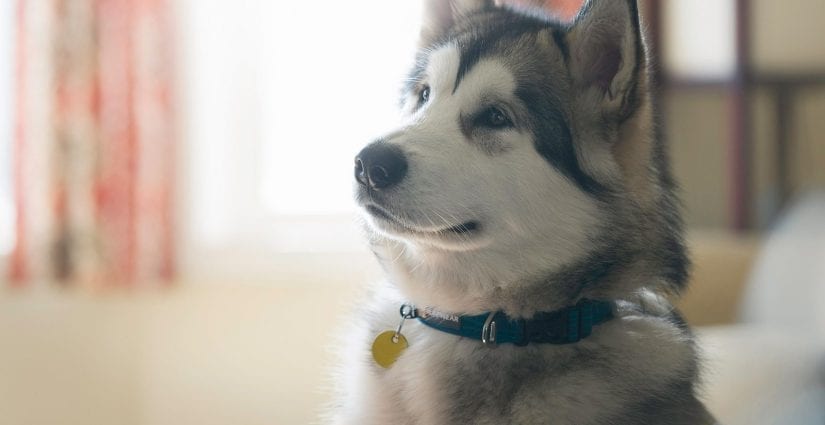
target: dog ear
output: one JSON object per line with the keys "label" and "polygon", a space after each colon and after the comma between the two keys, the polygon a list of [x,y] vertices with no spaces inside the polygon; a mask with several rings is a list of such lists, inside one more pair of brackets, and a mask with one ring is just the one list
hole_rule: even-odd
{"label": "dog ear", "polygon": [[596,94],[606,110],[626,116],[632,112],[636,98],[637,84],[645,65],[644,50],[636,0],[588,0],[579,13],[567,35],[571,73],[578,88],[589,95]]}
{"label": "dog ear", "polygon": [[423,48],[434,43],[447,34],[457,20],[472,13],[494,7],[494,0],[424,0],[421,32],[419,44]]}

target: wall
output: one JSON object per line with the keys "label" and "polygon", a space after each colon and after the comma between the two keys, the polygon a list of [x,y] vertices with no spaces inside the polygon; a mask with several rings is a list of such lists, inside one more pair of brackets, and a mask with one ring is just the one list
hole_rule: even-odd
{"label": "wall", "polygon": [[[730,158],[728,150],[729,124],[729,100],[723,87],[709,85],[701,87],[681,87],[668,93],[664,102],[667,134],[670,142],[675,173],[683,188],[687,224],[705,227],[724,227],[730,223]],[[825,32],[820,28],[825,19],[825,2],[809,0],[776,1],[759,0],[752,2],[751,44],[755,72],[763,74],[802,74],[819,73],[825,77]],[[795,195],[825,185],[825,115],[825,86],[818,88],[804,88],[791,106],[790,139],[785,141],[789,153],[790,181]],[[778,198],[776,155],[776,114],[773,89],[762,87],[752,93],[750,105],[753,119],[752,146],[753,221],[759,229],[768,226],[775,217]]]}

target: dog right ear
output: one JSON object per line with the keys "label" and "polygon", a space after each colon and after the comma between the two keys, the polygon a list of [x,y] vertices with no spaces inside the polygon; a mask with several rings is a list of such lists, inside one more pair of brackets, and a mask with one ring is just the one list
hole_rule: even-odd
{"label": "dog right ear", "polygon": [[419,45],[421,47],[426,47],[431,45],[446,35],[452,27],[462,16],[466,16],[476,12],[494,7],[494,0],[424,0],[421,30]]}
{"label": "dog right ear", "polygon": [[639,19],[637,0],[588,0],[580,12],[567,36],[570,54],[570,66],[575,83],[585,92],[596,91],[603,107],[624,116],[632,112],[637,94],[637,83],[645,69],[645,54]]}

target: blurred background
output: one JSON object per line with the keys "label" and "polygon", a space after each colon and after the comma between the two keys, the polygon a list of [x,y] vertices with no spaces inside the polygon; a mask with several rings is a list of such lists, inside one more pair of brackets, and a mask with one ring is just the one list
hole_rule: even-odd
{"label": "blurred background", "polygon": [[[352,303],[381,274],[362,241],[350,199],[352,158],[359,148],[394,120],[399,82],[411,60],[421,11],[419,1],[117,0],[0,0],[0,424],[20,424],[301,424],[314,422],[328,397],[327,373],[336,353],[335,338]],[[825,2],[814,0],[643,0],[643,14],[656,67],[665,130],[677,179],[681,182],[690,245],[695,262],[692,288],[679,303],[704,344],[706,374],[702,397],[725,424],[824,424],[825,420],[825,29]],[[571,19],[581,0],[522,0]]]}

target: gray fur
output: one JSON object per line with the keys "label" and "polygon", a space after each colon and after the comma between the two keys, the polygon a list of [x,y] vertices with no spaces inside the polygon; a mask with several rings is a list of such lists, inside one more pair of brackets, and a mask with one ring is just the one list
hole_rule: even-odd
{"label": "gray fur", "polygon": [[[356,200],[366,208],[379,208],[385,213],[364,215],[371,244],[389,279],[364,306],[349,341],[352,345],[333,415],[337,424],[672,424],[708,424],[714,421],[695,396],[699,367],[692,334],[664,296],[678,293],[686,281],[688,267],[674,182],[670,176],[664,146],[656,128],[646,60],[635,0],[591,0],[572,27],[536,13],[525,13],[493,6],[492,2],[478,0],[428,1],[418,66],[412,71],[403,102],[409,121],[381,141],[399,146],[409,160],[409,173],[398,185],[383,191],[356,186]],[[616,319],[596,327],[590,337],[574,345],[489,346],[433,330],[410,320],[402,331],[411,345],[393,366],[385,370],[373,363],[368,350],[375,335],[398,326],[398,305],[409,302],[459,314],[502,311],[511,316],[528,318],[537,312],[560,309],[582,298],[624,300]],[[504,108],[513,126],[492,128],[477,124],[490,107]],[[479,226],[477,231],[450,231],[465,222]],[[431,86],[433,100],[419,100],[421,88]]]}

